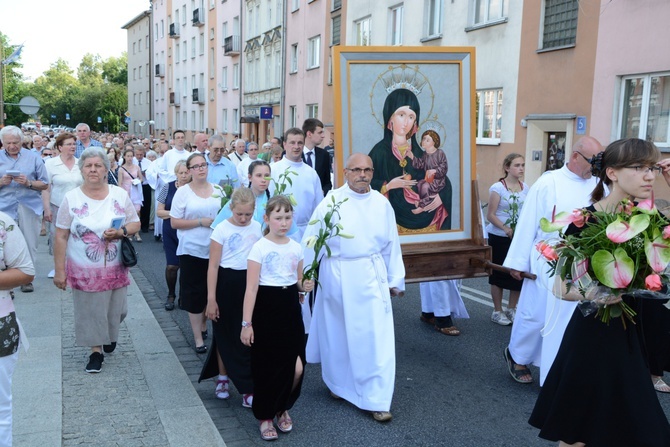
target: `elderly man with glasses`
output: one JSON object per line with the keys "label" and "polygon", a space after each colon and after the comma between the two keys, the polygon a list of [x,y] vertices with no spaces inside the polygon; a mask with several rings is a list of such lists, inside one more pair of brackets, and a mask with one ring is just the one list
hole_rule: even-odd
{"label": "elderly man with glasses", "polygon": [[211,183],[222,185],[229,184],[235,188],[240,186],[237,170],[233,162],[224,156],[225,146],[225,140],[221,135],[215,134],[210,137],[208,142],[209,152],[205,157],[208,165],[208,173],[207,180]]}
{"label": "elderly man with glasses", "polygon": [[[347,184],[330,192],[313,213],[310,220],[322,222],[334,203],[340,203],[339,215],[332,218],[353,238],[336,237],[336,242],[330,244],[330,256],[321,257],[316,295],[306,352],[307,363],[322,363],[322,378],[334,398],[341,398],[370,413],[377,422],[385,422],[393,418],[390,411],[395,379],[395,341],[391,297],[401,295],[405,287],[405,273],[394,211],[388,200],[377,191],[369,188],[374,171],[371,157],[357,152],[349,157],[344,174]],[[302,241],[305,251],[304,265],[309,266],[315,257],[312,241],[319,233],[321,225],[308,225]],[[374,216],[373,223],[366,216]]]}

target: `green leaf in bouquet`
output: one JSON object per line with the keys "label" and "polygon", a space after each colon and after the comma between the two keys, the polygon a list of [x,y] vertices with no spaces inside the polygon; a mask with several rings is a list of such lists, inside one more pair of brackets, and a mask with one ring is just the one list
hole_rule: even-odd
{"label": "green leaf in bouquet", "polygon": [[661,233],[658,229],[654,229],[652,235],[654,239],[650,240],[645,234],[644,250],[647,260],[647,262],[654,272],[660,273],[660,272],[664,271],[670,262],[670,242],[663,238]]}
{"label": "green leaf in bouquet", "polygon": [[593,269],[597,279],[603,284],[614,289],[622,289],[627,287],[631,282],[635,275],[635,263],[622,248],[618,248],[612,253],[606,250],[598,250],[593,256],[591,261]]}
{"label": "green leaf in bouquet", "polygon": [[613,222],[608,225],[606,229],[606,234],[608,239],[615,243],[622,243],[631,239],[645,230],[649,226],[650,220],[649,216],[645,214],[639,214],[632,217],[629,222],[626,221],[619,217]]}

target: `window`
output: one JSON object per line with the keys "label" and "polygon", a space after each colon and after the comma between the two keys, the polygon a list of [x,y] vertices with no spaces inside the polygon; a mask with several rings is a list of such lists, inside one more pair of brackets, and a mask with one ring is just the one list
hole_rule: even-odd
{"label": "window", "polygon": [[239,133],[239,124],[240,120],[239,109],[233,109],[233,132],[238,133]]}
{"label": "window", "polygon": [[187,111],[183,111],[182,114],[183,127],[184,129],[188,129]]}
{"label": "window", "polygon": [[331,23],[331,45],[340,45],[341,25],[341,16],[337,16],[332,18]]}
{"label": "window", "polygon": [[432,36],[439,36],[442,32],[442,24],[443,4],[443,0],[427,0],[427,6],[425,10],[428,14],[427,19],[427,31],[426,35],[429,37]]}
{"label": "window", "polygon": [[332,3],[332,9],[330,10],[334,11],[342,8],[342,0],[333,0]]}
{"label": "window", "polygon": [[205,45],[205,40],[204,33],[200,33],[199,48],[199,53],[200,55],[204,55]]}
{"label": "window", "polygon": [[147,36],[145,36],[145,48],[148,49],[149,47],[149,37]]}
{"label": "window", "polygon": [[143,103],[143,94],[141,91],[139,94],[139,105],[142,105]]}
{"label": "window", "polygon": [[209,40],[214,40],[215,36],[215,32],[214,28],[210,28],[209,36]]}
{"label": "window", "polygon": [[180,44],[178,43],[176,43],[175,50],[175,55],[176,55],[175,59],[175,63],[179,63],[180,48]]}
{"label": "window", "polygon": [[137,105],[137,95],[135,92],[133,95],[133,104],[136,105]]}
{"label": "window", "polygon": [[289,109],[289,127],[296,127],[297,119],[297,111],[296,106],[290,106]]}
{"label": "window", "polygon": [[191,115],[191,129],[193,130],[197,130],[196,116],[196,112],[192,110]]}
{"label": "window", "polygon": [[542,49],[558,48],[562,47],[575,45],[579,4],[579,0],[545,0],[544,15],[543,37],[542,42]]}
{"label": "window", "polygon": [[239,63],[237,63],[233,65],[233,89],[239,89],[240,87],[240,76]]}
{"label": "window", "polygon": [[229,67],[226,66],[222,67],[222,73],[221,88],[224,92],[228,90],[228,68]]}
{"label": "window", "polygon": [[275,81],[274,86],[276,87],[280,87],[281,85],[281,80],[283,75],[282,72],[282,64],[281,51],[282,50],[278,49],[275,52]]}
{"label": "window", "polygon": [[204,110],[200,110],[202,111],[199,111],[199,115],[200,131],[204,131],[205,129],[205,123],[204,114]]}
{"label": "window", "polygon": [[482,90],[477,92],[477,132],[476,139],[477,144],[500,144],[503,91],[500,89],[493,89],[491,90]]}
{"label": "window", "polygon": [[137,43],[138,45],[138,52],[141,52],[142,50],[142,39],[139,39]]}
{"label": "window", "polygon": [[187,79],[186,77],[183,77],[182,82],[182,89],[183,97],[187,97],[188,94]]}
{"label": "window", "polygon": [[185,25],[186,25],[187,19],[186,9],[186,5],[183,5],[182,8],[182,24]]}
{"label": "window", "polygon": [[305,118],[318,118],[318,104],[308,104],[307,103],[306,108]]}
{"label": "window", "polygon": [[403,38],[403,4],[397,6],[390,9],[390,13],[389,20],[390,18],[389,31],[390,31],[389,42],[390,45],[401,45]]}
{"label": "window", "polygon": [[222,42],[225,46],[225,38],[228,37],[228,22],[223,22],[222,27]]}
{"label": "window", "polygon": [[157,22],[154,26],[154,37],[155,41],[157,41],[159,37],[159,31],[158,24]]}
{"label": "window", "polygon": [[176,120],[175,125],[176,123],[176,128],[178,129],[182,128],[181,123],[181,115],[177,112],[175,115]]}
{"label": "window", "polygon": [[188,55],[187,46],[187,42],[185,39],[182,44],[182,60],[185,61],[187,60],[187,53]]}
{"label": "window", "polygon": [[176,11],[175,9],[175,24],[179,24],[180,22],[180,12],[178,8]]}
{"label": "window", "polygon": [[670,72],[661,74],[655,74],[639,75],[623,78],[622,86],[618,128],[619,138],[638,138],[650,141],[662,148],[670,149]]}
{"label": "window", "polygon": [[133,54],[136,54],[136,44],[137,43],[133,42]]}
{"label": "window", "polygon": [[475,25],[486,24],[492,22],[496,22],[506,17],[507,0],[473,0],[472,3],[472,24]]}
{"label": "window", "polygon": [[320,36],[312,37],[308,42],[308,48],[307,69],[315,68],[319,67],[320,63]]}
{"label": "window", "polygon": [[298,10],[300,5],[300,0],[292,0],[291,3],[291,11],[294,12]]}
{"label": "window", "polygon": [[191,38],[191,57],[194,58],[195,58],[196,54],[196,38],[195,36]]}
{"label": "window", "polygon": [[150,76],[149,65],[150,64],[146,64],[145,67],[145,76],[148,77]]}
{"label": "window", "polygon": [[214,48],[210,48],[209,55],[209,59],[208,63],[209,67],[209,75],[210,79],[214,79],[215,75],[215,67],[216,69],[215,62],[215,55]]}
{"label": "window", "polygon": [[291,55],[290,64],[290,73],[296,73],[298,69],[298,44],[296,43],[291,45],[291,50],[290,57]]}
{"label": "window", "polygon": [[138,70],[138,79],[142,79],[142,71],[140,67]]}
{"label": "window", "polygon": [[372,18],[368,17],[355,22],[355,41],[356,45],[363,46],[367,46],[371,45],[370,39],[371,25],[371,19]]}
{"label": "window", "polygon": [[137,70],[136,68],[133,68],[133,80],[136,80],[137,78],[136,74]]}
{"label": "window", "polygon": [[228,131],[228,111],[227,109],[223,109],[222,112],[222,121],[223,119],[222,128],[224,133],[227,133]]}

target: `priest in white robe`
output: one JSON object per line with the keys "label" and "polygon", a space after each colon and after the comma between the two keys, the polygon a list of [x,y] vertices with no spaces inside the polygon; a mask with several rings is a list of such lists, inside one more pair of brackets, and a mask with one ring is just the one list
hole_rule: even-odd
{"label": "priest in white robe", "polygon": [[291,128],[286,131],[284,143],[285,154],[284,158],[271,166],[271,176],[274,181],[269,186],[270,194],[273,195],[276,187],[275,182],[280,182],[279,177],[289,169],[298,175],[290,175],[290,182],[284,181],[286,188],[284,194],[292,194],[297,203],[294,207],[293,220],[298,228],[298,231],[288,236],[300,243],[306,227],[314,210],[323,198],[320,180],[315,170],[303,162],[302,155],[304,144],[304,134],[300,128]]}
{"label": "priest in white robe", "polygon": [[[373,171],[372,160],[366,155],[358,153],[349,157],[345,171],[346,185],[329,192],[310,218],[322,221],[334,197],[336,203],[348,199],[340,208],[341,222],[345,233],[353,235],[352,239],[334,237],[328,242],[332,255],[328,257],[322,252],[316,297],[306,353],[308,363],[321,363],[323,380],[332,393],[371,413],[375,420],[382,422],[391,419],[390,407],[394,390],[395,372],[395,342],[391,298],[404,290],[405,272],[393,208],[385,197],[369,187]],[[305,247],[309,237],[318,235],[320,224],[307,226],[303,242]],[[308,267],[314,257],[314,249],[306,248],[304,265]]]}
{"label": "priest in white robe", "polygon": [[[538,276],[536,280],[524,279],[508,348],[505,353],[512,376],[520,383],[529,383],[533,380],[525,365],[533,364],[540,367],[540,385],[542,385],[558,351],[565,329],[578,303],[557,299],[550,288],[554,281],[548,277],[548,266],[539,256],[534,244],[542,240],[550,240],[558,236],[557,232],[545,233],[539,227],[540,218],[544,217],[550,220],[555,206],[556,213],[584,207],[590,205],[590,195],[598,180],[592,177],[590,159],[603,150],[601,144],[591,137],[582,137],[574,144],[568,163],[558,170],[545,172],[530,189],[519,218],[508,254],[503,265],[519,272],[529,272]],[[526,371],[522,376],[514,371]],[[521,279],[517,272],[515,278]]]}

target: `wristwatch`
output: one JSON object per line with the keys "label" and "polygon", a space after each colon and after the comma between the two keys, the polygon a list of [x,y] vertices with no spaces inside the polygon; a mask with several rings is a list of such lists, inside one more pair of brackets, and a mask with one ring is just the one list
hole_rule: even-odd
{"label": "wristwatch", "polygon": [[128,235],[127,229],[124,225],[122,228],[123,231],[123,235],[126,236]]}
{"label": "wristwatch", "polygon": [[249,322],[243,320],[241,324],[243,328],[250,327],[253,325],[251,324],[253,323]]}

